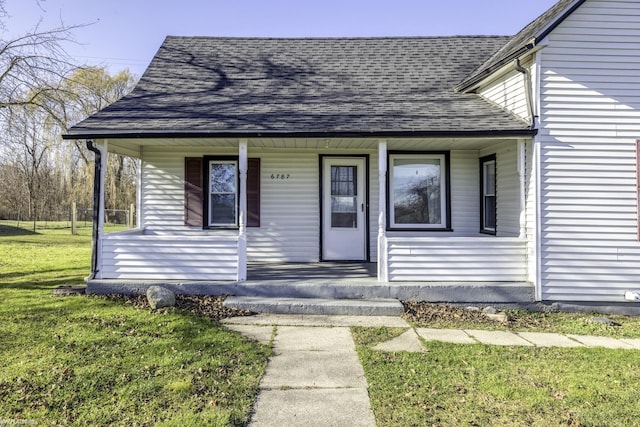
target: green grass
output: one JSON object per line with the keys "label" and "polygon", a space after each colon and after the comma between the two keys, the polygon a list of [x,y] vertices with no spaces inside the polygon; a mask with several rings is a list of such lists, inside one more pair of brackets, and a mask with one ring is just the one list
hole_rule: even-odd
{"label": "green grass", "polygon": [[640,390],[637,386],[640,382],[640,352],[627,350],[508,347],[478,345],[460,345],[428,341],[425,353],[396,352],[392,353],[373,350],[374,345],[396,335],[397,331],[384,328],[353,328],[357,349],[366,374],[373,409],[379,426],[623,426],[638,425],[640,418]]}
{"label": "green grass", "polygon": [[53,297],[52,288],[65,284],[81,284],[88,271],[90,255],[90,234],[74,236],[59,230],[49,230],[36,234],[25,230],[7,229],[0,226],[0,382],[0,420],[32,420],[38,425],[171,425],[182,426],[221,425],[242,425],[246,423],[271,350],[266,346],[251,342],[207,319],[175,310],[152,312],[96,297]]}

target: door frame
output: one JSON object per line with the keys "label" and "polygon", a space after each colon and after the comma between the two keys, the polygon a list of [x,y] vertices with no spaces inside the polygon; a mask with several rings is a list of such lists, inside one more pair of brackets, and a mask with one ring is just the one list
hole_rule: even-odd
{"label": "door frame", "polygon": [[[324,184],[324,160],[328,158],[333,158],[338,159],[342,158],[347,159],[351,158],[364,159],[364,202],[365,206],[364,219],[364,235],[365,253],[364,262],[370,262],[370,171],[370,158],[369,154],[319,154],[319,225],[319,259],[321,262],[325,261],[323,256],[324,236]],[[344,260],[345,263],[351,260]],[[336,262],[334,259],[330,262]]]}

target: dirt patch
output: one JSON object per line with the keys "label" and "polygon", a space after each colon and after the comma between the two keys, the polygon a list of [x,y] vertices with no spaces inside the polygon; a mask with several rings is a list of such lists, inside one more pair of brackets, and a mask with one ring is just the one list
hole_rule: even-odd
{"label": "dirt patch", "polygon": [[[232,317],[254,315],[251,311],[224,307],[223,302],[227,296],[203,296],[181,295],[176,296],[176,303],[175,308],[188,311],[196,315],[206,317],[216,321],[226,318]],[[130,305],[140,309],[151,309],[145,295],[131,295],[109,294],[100,297]]]}

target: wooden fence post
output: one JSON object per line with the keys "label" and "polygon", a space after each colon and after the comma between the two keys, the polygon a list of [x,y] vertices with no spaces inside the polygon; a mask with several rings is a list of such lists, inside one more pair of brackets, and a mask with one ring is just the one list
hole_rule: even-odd
{"label": "wooden fence post", "polygon": [[128,222],[129,228],[135,228],[134,222],[135,214],[135,204],[132,203],[130,206],[129,213],[129,224]]}
{"label": "wooden fence post", "polygon": [[76,235],[77,233],[77,211],[76,202],[72,202],[72,206],[71,225],[71,231],[72,235]]}

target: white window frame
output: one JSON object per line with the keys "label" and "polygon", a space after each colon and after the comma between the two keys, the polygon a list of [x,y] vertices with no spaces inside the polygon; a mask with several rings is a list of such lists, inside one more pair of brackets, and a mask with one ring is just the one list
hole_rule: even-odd
{"label": "white window frame", "polygon": [[[448,187],[447,155],[443,153],[432,154],[426,153],[395,153],[389,154],[388,171],[389,178],[388,185],[388,206],[389,228],[391,230],[397,229],[424,230],[447,230],[449,227],[448,222],[449,218],[448,193]],[[425,224],[413,223],[409,224],[401,223],[396,223],[395,216],[394,167],[396,159],[409,160],[431,160],[429,161],[438,160],[440,163],[440,224]]]}
{"label": "white window frame", "polygon": [[[233,227],[238,225],[239,205],[239,183],[238,164],[238,160],[218,160],[214,159],[208,161],[207,174],[208,172],[208,185],[207,192],[208,190],[207,201],[208,204],[207,209],[207,225],[210,227]],[[234,212],[235,214],[234,221],[228,223],[212,222],[211,196],[215,194],[234,194],[235,200],[235,207]],[[233,165],[235,169],[235,192],[213,192],[212,190],[211,173],[212,165],[224,165]]]}

